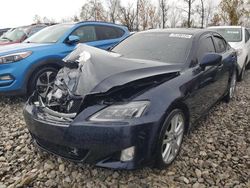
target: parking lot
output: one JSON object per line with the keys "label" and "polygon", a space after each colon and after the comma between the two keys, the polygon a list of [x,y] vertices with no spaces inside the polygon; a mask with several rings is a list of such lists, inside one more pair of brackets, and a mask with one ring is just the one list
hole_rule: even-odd
{"label": "parking lot", "polygon": [[221,103],[211,110],[207,117],[203,118],[198,124],[197,128],[185,139],[182,151],[177,159],[168,169],[160,171],[154,169],[146,168],[133,171],[117,171],[106,169],[97,168],[93,166],[82,164],[75,164],[62,159],[37,150],[31,143],[31,138],[25,125],[22,113],[22,109],[25,99],[16,97],[11,98],[5,97],[0,97],[0,176],[0,188],[11,187],[132,187],[210,187],[250,187],[250,128],[249,124],[250,120],[250,71],[247,72],[246,79],[237,85],[237,95],[234,100],[229,103]]}

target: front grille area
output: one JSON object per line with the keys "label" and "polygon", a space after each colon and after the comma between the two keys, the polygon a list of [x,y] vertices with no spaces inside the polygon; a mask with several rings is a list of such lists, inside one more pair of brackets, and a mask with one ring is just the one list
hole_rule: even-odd
{"label": "front grille area", "polygon": [[48,141],[46,141],[37,137],[33,135],[32,135],[33,137],[36,141],[39,146],[44,149],[57,155],[61,156],[70,160],[77,161],[83,161],[87,155],[89,151],[89,150],[74,148],[69,147],[57,144],[52,143]]}

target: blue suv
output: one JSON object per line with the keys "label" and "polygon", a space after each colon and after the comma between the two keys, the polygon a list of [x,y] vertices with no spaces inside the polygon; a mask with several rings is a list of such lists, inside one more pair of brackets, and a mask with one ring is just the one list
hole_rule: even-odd
{"label": "blue suv", "polygon": [[79,22],[81,23],[61,24],[48,27],[42,30],[29,38],[22,43],[0,47],[0,94],[8,95],[21,95],[29,93],[37,89],[40,94],[46,93],[53,81],[58,71],[62,66],[62,59],[75,49],[77,43],[85,43],[85,44],[106,50],[115,45],[131,34],[126,27],[114,24],[102,22]]}

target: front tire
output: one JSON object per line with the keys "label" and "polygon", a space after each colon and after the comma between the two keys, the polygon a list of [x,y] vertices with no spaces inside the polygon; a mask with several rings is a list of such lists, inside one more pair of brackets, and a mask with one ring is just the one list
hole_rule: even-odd
{"label": "front tire", "polygon": [[30,80],[28,87],[28,94],[30,94],[37,90],[39,94],[43,97],[45,97],[49,90],[51,88],[54,81],[56,77],[58,71],[59,70],[53,67],[43,67],[35,73],[33,75]]}
{"label": "front tire", "polygon": [[177,157],[180,150],[183,139],[186,126],[186,118],[182,110],[178,109],[173,109],[169,114],[165,120],[161,131],[158,143],[157,150],[156,158],[155,167],[159,169],[163,169],[170,165],[175,159]]}

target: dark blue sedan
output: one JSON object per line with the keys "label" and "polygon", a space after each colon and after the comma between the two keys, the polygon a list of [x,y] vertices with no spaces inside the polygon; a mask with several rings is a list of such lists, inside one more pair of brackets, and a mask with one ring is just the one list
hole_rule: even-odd
{"label": "dark blue sedan", "polygon": [[150,165],[160,168],[164,168],[172,163],[179,153],[184,136],[193,126],[198,119],[220,100],[228,101],[234,96],[236,79],[236,53],[218,33],[212,31],[188,29],[166,29],[162,30],[153,30],[137,33],[129,37],[107,52],[83,45],[78,46],[76,50],[64,59],[65,63],[63,68],[59,71],[53,86],[44,97],[35,92],[26,104],[24,114],[28,128],[36,145],[47,151],[74,161],[91,163],[101,167],[131,169]]}

